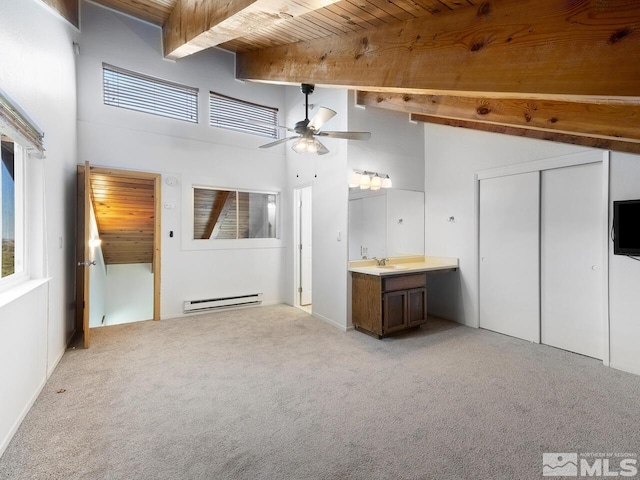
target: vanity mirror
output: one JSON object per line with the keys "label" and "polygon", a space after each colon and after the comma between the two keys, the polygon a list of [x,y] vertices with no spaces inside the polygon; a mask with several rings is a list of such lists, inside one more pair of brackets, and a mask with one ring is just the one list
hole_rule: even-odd
{"label": "vanity mirror", "polygon": [[349,260],[375,257],[380,258],[416,255],[424,255],[424,192],[394,189],[383,189],[375,191],[368,190],[352,189],[349,195]]}

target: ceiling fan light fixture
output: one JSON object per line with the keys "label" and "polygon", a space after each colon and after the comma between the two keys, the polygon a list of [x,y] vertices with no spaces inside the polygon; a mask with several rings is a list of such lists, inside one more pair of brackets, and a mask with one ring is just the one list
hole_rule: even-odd
{"label": "ceiling fan light fixture", "polygon": [[302,137],[295,141],[292,146],[292,150],[299,154],[317,154],[321,148],[321,144],[318,140],[314,138]]}

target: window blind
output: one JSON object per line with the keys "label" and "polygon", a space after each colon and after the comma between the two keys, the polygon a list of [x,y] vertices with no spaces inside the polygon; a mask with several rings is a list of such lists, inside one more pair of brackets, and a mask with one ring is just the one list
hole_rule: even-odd
{"label": "window blind", "polygon": [[115,67],[107,64],[103,64],[103,72],[104,104],[137,111],[176,119],[194,123],[198,123],[198,88],[186,86]]}
{"label": "window blind", "polygon": [[222,95],[214,92],[210,92],[210,125],[216,127],[223,128],[258,135],[278,139],[278,108],[264,106]]}

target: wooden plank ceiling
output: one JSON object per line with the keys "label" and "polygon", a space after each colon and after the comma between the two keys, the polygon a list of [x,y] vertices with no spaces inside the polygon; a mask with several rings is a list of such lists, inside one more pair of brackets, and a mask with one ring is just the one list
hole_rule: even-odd
{"label": "wooden plank ceiling", "polygon": [[115,264],[153,263],[154,241],[154,180],[150,179],[132,178],[92,173],[90,178],[91,190],[91,195],[97,222],[105,264],[109,265]]}
{"label": "wooden plank ceiling", "polygon": [[236,76],[240,79],[289,84],[309,83],[359,90],[358,104],[407,112],[415,120],[513,134],[640,153],[640,140],[637,135],[640,94],[640,1],[636,0],[187,0],[93,0],[99,3],[162,26],[165,56],[176,60],[213,45],[236,52]]}

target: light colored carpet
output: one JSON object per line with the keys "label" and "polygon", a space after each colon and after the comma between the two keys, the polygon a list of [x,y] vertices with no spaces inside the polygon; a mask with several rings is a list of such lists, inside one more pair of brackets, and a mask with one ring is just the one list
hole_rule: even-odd
{"label": "light colored carpet", "polygon": [[542,452],[635,452],[640,448],[640,377],[603,367],[599,361],[520,340],[435,319],[416,333],[379,341],[356,331],[344,333],[289,306],[274,306],[208,314],[180,319],[115,326],[94,330],[92,349],[67,352],[0,461],[0,479],[445,479],[542,478]]}

